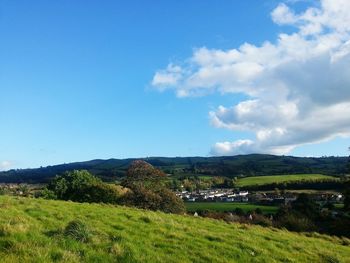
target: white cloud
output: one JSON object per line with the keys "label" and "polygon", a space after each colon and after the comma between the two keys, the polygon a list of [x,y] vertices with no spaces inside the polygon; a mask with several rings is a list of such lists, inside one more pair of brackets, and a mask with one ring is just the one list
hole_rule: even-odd
{"label": "white cloud", "polygon": [[153,86],[156,86],[160,88],[158,89],[162,89],[162,87],[168,87],[172,85],[176,85],[180,78],[181,78],[182,70],[180,66],[176,66],[172,64],[169,64],[166,70],[162,70],[157,72],[154,77],[152,83]]}
{"label": "white cloud", "polygon": [[279,4],[277,8],[275,8],[271,14],[272,18],[273,21],[277,24],[281,25],[286,24],[290,24],[295,23],[298,19],[293,12],[286,4],[282,3],[280,4]]}
{"label": "white cloud", "polygon": [[12,162],[8,161],[1,161],[0,164],[0,171],[2,171],[10,169],[11,165],[12,167]]}
{"label": "white cloud", "polygon": [[203,47],[195,50],[193,56],[181,66],[170,64],[167,69],[159,71],[154,75],[153,86],[161,90],[172,89],[181,97],[204,95],[216,92],[224,94],[243,93],[251,98],[230,107],[220,106],[209,114],[213,126],[234,131],[241,130],[255,133],[255,140],[239,140],[235,142],[217,142],[212,149],[214,155],[228,155],[240,153],[264,152],[276,154],[285,154],[301,145],[329,140],[337,136],[350,136],[350,0],[321,0],[319,7],[310,7],[301,13],[296,13],[285,4],[278,5],[271,13],[273,21],[280,25],[287,25],[296,27],[296,32],[280,34],[274,43],[267,41],[259,46],[246,43],[237,48],[229,50],[210,49]]}

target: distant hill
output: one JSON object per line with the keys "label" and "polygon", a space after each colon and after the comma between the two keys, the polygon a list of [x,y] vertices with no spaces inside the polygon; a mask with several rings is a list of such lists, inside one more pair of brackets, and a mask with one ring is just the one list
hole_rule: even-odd
{"label": "distant hill", "polygon": [[272,228],[235,223],[229,224],[222,221],[197,217],[167,214],[119,206],[79,203],[28,198],[20,198],[5,196],[0,196],[1,211],[0,222],[1,229],[0,242],[0,254],[1,262],[165,262],[173,263],[178,262],[223,262],[349,262],[350,254],[349,239],[329,236],[316,233],[300,234]]}
{"label": "distant hill", "polygon": [[[346,169],[347,157],[323,157],[319,158],[280,156],[257,154],[242,155],[223,157],[160,157],[140,158],[161,169],[166,173],[175,176],[201,175],[234,177],[237,176],[250,176],[292,174],[311,174],[340,175],[346,173]],[[50,166],[34,169],[19,169],[0,172],[0,182],[15,183],[43,183],[47,182],[56,175],[70,170],[79,169],[85,169],[106,181],[111,181],[116,180],[124,176],[127,168],[134,159],[110,159],[106,160],[95,160]]]}

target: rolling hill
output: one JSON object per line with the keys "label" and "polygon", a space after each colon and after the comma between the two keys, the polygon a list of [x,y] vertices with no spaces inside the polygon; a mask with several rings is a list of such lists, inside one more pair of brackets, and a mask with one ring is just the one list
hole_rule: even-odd
{"label": "rolling hill", "polygon": [[159,262],[338,262],[349,262],[350,254],[350,240],[313,233],[305,234],[299,234],[277,229],[239,224],[229,224],[222,221],[197,217],[166,214],[118,206],[58,201],[0,196],[0,254],[1,262]]}
{"label": "rolling hill", "polygon": [[[175,176],[192,175],[222,176],[232,177],[239,176],[279,175],[288,174],[314,174],[337,175],[346,173],[346,165],[348,161],[348,157],[333,157],[311,158],[302,157],[282,156],[252,154],[224,157],[173,157],[175,158],[160,157],[140,158],[170,174]],[[19,169],[0,172],[0,182],[15,183],[43,183],[47,182],[56,175],[68,170],[81,169],[85,169],[106,181],[112,181],[124,176],[128,166],[134,159],[110,159],[108,160],[96,160],[51,166],[34,169]]]}
{"label": "rolling hill", "polygon": [[255,176],[242,178],[238,179],[237,184],[238,187],[242,187],[264,185],[275,183],[295,182],[296,181],[304,181],[315,180],[313,181],[322,180],[330,180],[335,178],[330,176],[319,174],[294,174],[292,175],[284,175],[262,176]]}

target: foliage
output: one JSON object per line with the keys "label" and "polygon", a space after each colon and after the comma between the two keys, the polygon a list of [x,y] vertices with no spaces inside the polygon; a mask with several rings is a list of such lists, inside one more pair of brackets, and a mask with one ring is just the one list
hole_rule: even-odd
{"label": "foliage", "polygon": [[52,199],[57,199],[57,196],[54,191],[50,190],[46,188],[45,187],[42,191],[38,192],[36,196],[37,198]]}
{"label": "foliage", "polygon": [[20,192],[22,196],[29,196],[30,191],[28,185],[26,184],[20,184],[18,187],[19,194]]}
{"label": "foliage", "polygon": [[129,206],[133,206],[144,209],[155,210],[159,210],[161,202],[161,198],[158,194],[151,190],[141,186],[135,185],[136,186],[131,186],[132,191],[128,192],[124,197],[122,203]]}
{"label": "foliage", "polygon": [[288,213],[278,219],[276,226],[281,227],[283,227],[291,231],[301,232],[314,231],[316,230],[316,227],[312,221],[308,218],[299,214],[293,213]]}
{"label": "foliage", "polygon": [[96,202],[107,203],[116,204],[120,202],[120,200],[127,190],[123,189],[119,186],[113,184],[109,184],[100,182],[101,183],[94,184],[86,188],[86,192],[87,192],[89,197],[89,201],[87,202]]}
{"label": "foliage", "polygon": [[308,194],[302,193],[303,194],[299,194],[298,198],[291,204],[292,211],[299,213],[300,215],[308,218],[312,220],[314,220],[319,216],[320,212],[320,207],[316,202],[312,200]]}
{"label": "foliage", "polygon": [[339,208],[330,203],[326,203],[321,206],[318,203],[311,199],[309,195],[305,194],[300,194],[296,201],[294,201],[290,206],[282,206],[279,210],[276,217],[275,226],[287,228],[288,230],[302,232],[316,231],[321,233],[325,233],[333,235],[350,237],[350,217]]}
{"label": "foliage", "polygon": [[0,195],[5,195],[7,192],[5,188],[4,187],[0,187]]}
{"label": "foliage", "polygon": [[185,209],[183,201],[172,192],[165,187],[162,180],[165,176],[165,174],[151,165],[143,161],[135,161],[130,166],[127,172],[127,176],[123,182],[123,186],[127,187],[132,191],[124,196],[124,203],[128,205],[132,205],[140,208],[154,210],[160,210],[169,213],[184,213]]}
{"label": "foliage", "polygon": [[192,191],[204,189],[215,188],[234,188],[235,186],[235,179],[219,176],[215,176],[211,177],[211,176],[184,175],[177,178],[178,179],[173,179],[169,185],[168,183],[168,187],[174,190],[181,190]]}
{"label": "foliage", "polygon": [[344,210],[350,212],[350,183],[348,183],[346,188],[344,192]]}
{"label": "foliage", "polygon": [[164,212],[169,213],[184,214],[185,210],[184,202],[171,191],[168,189],[164,188],[157,192],[161,199],[161,201],[159,209],[160,210]]}
{"label": "foliage", "polygon": [[151,189],[158,188],[161,186],[160,180],[165,177],[165,174],[160,170],[154,167],[148,163],[144,161],[140,160],[135,160],[137,161],[132,162],[128,169],[126,174],[126,178],[122,181],[123,186],[130,188],[137,187],[143,187]]}
{"label": "foliage", "polygon": [[330,190],[330,189],[338,191],[343,190],[346,182],[349,180],[347,179],[330,178],[330,179],[303,180],[293,181],[289,181],[277,183],[272,183],[259,185],[255,185],[245,186],[244,189],[251,191],[271,191],[277,188],[281,190],[302,190],[306,189],[313,190]]}
{"label": "foliage", "polygon": [[94,176],[85,170],[77,171],[79,170],[75,170],[70,172],[66,172],[62,175],[57,177],[49,183],[46,189],[43,190],[42,195],[45,198],[50,199],[54,199],[69,200],[79,202],[96,202],[113,203],[117,203],[120,198],[122,194],[121,188],[117,186],[104,183],[98,178]]}

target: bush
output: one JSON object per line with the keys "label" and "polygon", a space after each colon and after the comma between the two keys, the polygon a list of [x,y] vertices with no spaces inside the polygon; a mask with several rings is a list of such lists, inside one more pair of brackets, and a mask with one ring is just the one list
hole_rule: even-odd
{"label": "bush", "polygon": [[98,183],[86,188],[86,192],[90,195],[88,201],[91,202],[98,202],[115,204],[119,203],[123,191],[120,186],[113,185],[104,183]]}
{"label": "bush", "polygon": [[272,221],[268,218],[261,214],[254,214],[252,223],[255,224],[260,225],[266,227],[272,226]]}
{"label": "bush", "polygon": [[47,199],[57,199],[57,197],[55,193],[53,193],[55,192],[46,188],[45,188],[41,191],[36,193],[35,196],[36,197]]}
{"label": "bush", "polygon": [[237,208],[236,207],[234,211],[236,215],[241,216],[245,215],[245,213],[243,209],[238,207]]}
{"label": "bush", "polygon": [[71,238],[76,240],[80,242],[84,242],[85,243],[89,241],[91,237],[91,233],[88,227],[82,221],[78,220],[74,220],[74,221],[69,222],[64,231],[64,235]]}
{"label": "bush", "polygon": [[1,187],[0,188],[0,195],[5,195],[6,193],[6,192],[5,188]]}
{"label": "bush", "polygon": [[161,199],[160,207],[159,207],[161,211],[168,213],[172,213],[181,214],[185,213],[186,209],[184,204],[182,200],[178,197],[171,191],[167,189],[163,189],[158,193]]}
{"label": "bush", "polygon": [[276,221],[276,226],[281,227],[283,227],[291,231],[302,232],[315,231],[316,227],[311,220],[306,217],[299,215],[301,214],[289,213],[278,219],[277,223]]}
{"label": "bush", "polygon": [[263,214],[262,210],[260,208],[256,208],[255,211],[256,214],[261,215]]}
{"label": "bush", "polygon": [[81,202],[85,202],[89,201],[90,197],[86,189],[101,182],[102,181],[85,170],[78,171],[78,170],[67,172],[60,176],[56,176],[50,183],[47,188],[55,193],[58,199],[76,201]]}
{"label": "bush", "polygon": [[155,210],[159,210],[160,205],[161,201],[161,197],[157,194],[152,191],[140,186],[134,186],[131,190],[131,191],[124,195],[122,203],[126,205],[133,206],[144,209]]}
{"label": "bush", "polygon": [[51,181],[47,188],[42,191],[42,198],[53,199],[69,200],[79,202],[93,202],[100,203],[98,202],[109,203],[118,203],[120,198],[124,191],[119,186],[104,183],[98,178],[94,176],[85,170],[77,171],[79,170],[75,170],[70,172],[67,172]]}

